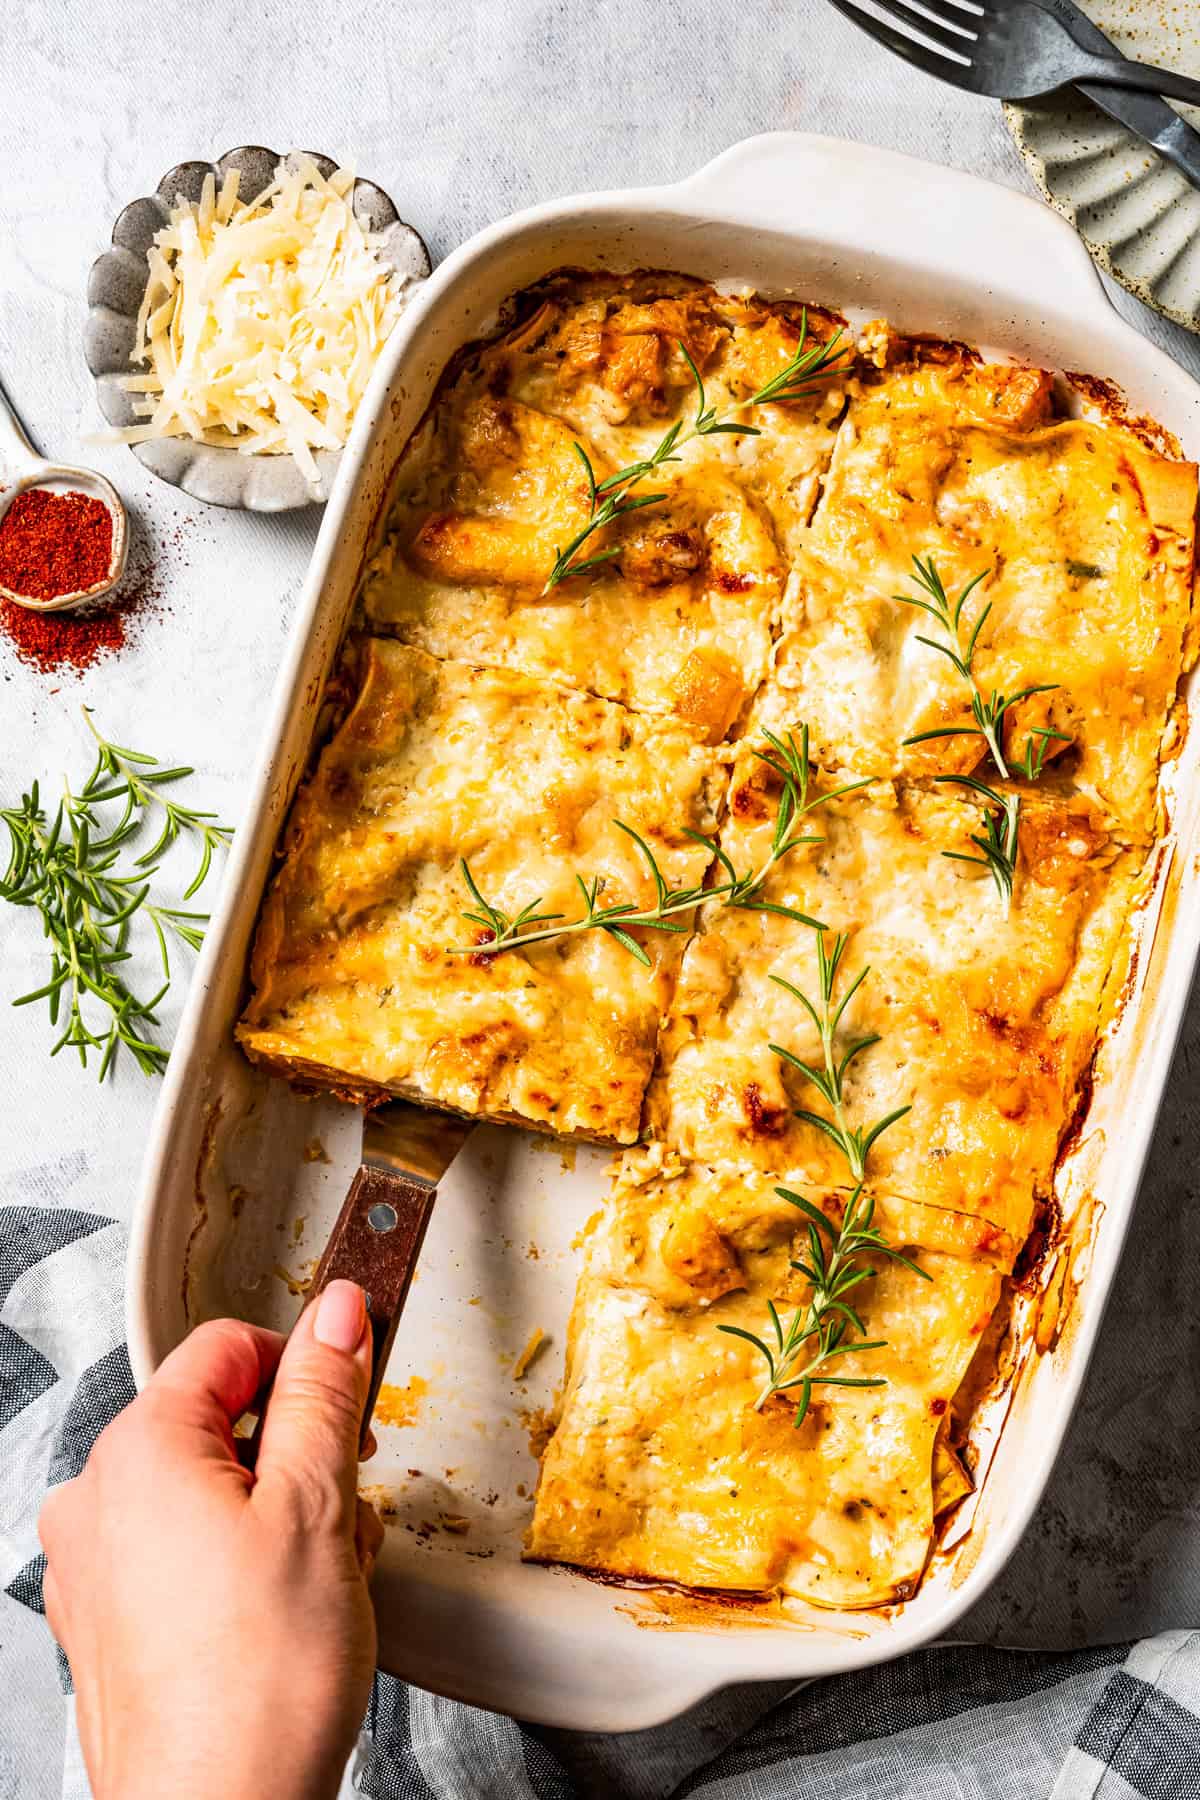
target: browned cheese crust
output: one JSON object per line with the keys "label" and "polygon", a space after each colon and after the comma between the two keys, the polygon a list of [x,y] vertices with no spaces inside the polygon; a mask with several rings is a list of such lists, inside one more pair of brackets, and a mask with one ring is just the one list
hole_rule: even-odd
{"label": "browned cheese crust", "polygon": [[[953,1402],[1053,1174],[1100,1035],[1120,996],[1149,852],[1164,828],[1158,771],[1181,675],[1190,662],[1197,474],[1147,421],[1126,421],[1108,384],[982,361],[970,348],[868,327],[802,399],[744,407],[804,342],[827,342],[837,316],[660,273],[608,278],[567,271],[513,302],[501,331],[456,356],[398,467],[386,532],[364,578],[354,633],[337,675],[339,727],[296,802],[253,952],[253,995],[238,1034],[249,1054],[300,1083],[367,1100],[390,1095],[562,1134],[649,1147],[628,1153],[590,1236],[571,1329],[565,1397],[537,1495],[528,1553],[616,1576],[800,1596],[823,1606],[874,1607],[913,1593],[942,1515],[971,1489]],[[819,1390],[799,1431],[787,1397],[763,1398],[764,1361],[723,1323],[754,1333],[808,1305],[804,1216],[778,1189],[804,1195],[836,1228],[850,1191],[831,1108],[797,1066],[824,1054],[812,1019],[791,989],[817,994],[816,936],[797,911],[844,938],[844,985],[869,968],[839,1027],[839,1048],[867,1039],[845,1076],[844,1114],[857,1127],[900,1114],[868,1151],[865,1179],[879,1229],[915,1266],[882,1260],[855,1300],[872,1349],[844,1362],[881,1386]],[[672,888],[769,865],[783,788],[765,760],[808,728],[811,799],[849,781],[865,785],[809,814],[805,843],[775,865],[749,908],[708,900],[674,933],[635,929],[648,963],[595,929],[489,956],[460,862],[497,907],[579,917],[582,875],[607,901],[652,905],[656,886],[623,821],[645,837]],[[1037,686],[1003,721],[1007,782],[972,727],[971,694],[937,621],[915,608],[914,557],[933,560],[952,601],[979,576],[964,609],[980,699]],[[587,539],[588,572],[551,584],[556,557],[589,522],[590,485],[649,455],[676,423],[682,447],[632,494],[660,496]],[[991,801],[941,778],[976,774],[1020,801],[1018,866],[1009,906],[974,856]],[[756,430],[683,440],[698,406],[693,367],[718,415]],[[1054,732],[1036,784],[1018,775],[1024,748],[1039,730]],[[717,836],[724,866],[691,833]]]}

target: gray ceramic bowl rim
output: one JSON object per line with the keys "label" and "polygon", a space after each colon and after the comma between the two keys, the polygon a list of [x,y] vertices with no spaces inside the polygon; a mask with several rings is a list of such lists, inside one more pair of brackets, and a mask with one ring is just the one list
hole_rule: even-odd
{"label": "gray ceramic bowl rim", "polygon": [[[1034,115],[1033,106],[1005,102],[1003,111],[1009,132],[1041,195],[1048,204],[1075,229],[1094,261],[1104,272],[1141,302],[1192,333],[1200,335],[1200,316],[1164,301],[1147,281],[1132,272],[1123,259],[1114,255],[1112,242],[1090,232],[1080,219],[1079,210],[1050,180],[1044,156],[1031,140],[1027,126]],[[1141,143],[1132,132],[1125,135],[1131,154],[1147,159],[1174,174],[1152,148]],[[1186,181],[1179,175],[1180,192],[1186,192]],[[1076,104],[1081,109],[1089,104],[1081,98]],[[1096,110],[1096,118],[1103,123],[1103,115]]]}
{"label": "gray ceramic bowl rim", "polygon": [[[101,412],[109,425],[124,426],[141,422],[118,378],[129,373],[138,312],[149,273],[147,254],[155,233],[168,222],[169,208],[180,199],[198,202],[205,177],[213,174],[219,186],[229,170],[238,169],[240,196],[252,199],[270,183],[279,167],[305,157],[328,177],[339,165],[320,153],[291,151],[283,155],[262,146],[241,146],[212,162],[192,161],[179,164],[162,177],[154,194],[136,199],[122,210],[112,229],[112,246],[93,263],[88,284],[84,345]],[[187,437],[159,439],[130,447],[138,460],[160,478],[210,504],[267,512],[290,510],[327,499],[341,452],[317,451],[318,480],[310,482],[290,455],[243,456],[234,448],[198,443]],[[356,179],[350,196],[354,213],[366,229],[377,235],[380,253],[409,293],[432,272],[430,254],[418,231],[402,220],[391,198],[372,182]]]}

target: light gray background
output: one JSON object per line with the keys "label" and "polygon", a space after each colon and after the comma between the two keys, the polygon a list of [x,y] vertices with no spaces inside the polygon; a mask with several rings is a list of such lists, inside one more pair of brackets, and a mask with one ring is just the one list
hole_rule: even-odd
{"label": "light gray background", "polygon": [[[276,521],[209,510],[154,482],[123,449],[84,450],[80,435],[99,423],[80,349],[87,270],[119,209],[177,161],[252,142],[326,150],[386,187],[439,257],[497,215],[563,192],[678,178],[738,138],[770,128],[808,128],[889,145],[1026,189],[1031,185],[994,104],[967,98],[889,60],[818,0],[412,0],[179,5],[42,0],[8,9],[0,68],[0,374],[45,454],[91,458],[115,480],[132,509],[136,556],[152,546],[165,603],[126,652],[78,678],[31,673],[0,643],[0,797],[7,804],[33,775],[84,774],[89,754],[77,707],[86,701],[109,735],[197,765],[206,802],[236,821],[261,715],[320,518],[315,510]],[[1200,1353],[1198,1165],[1200,1133],[1192,1071],[1200,1040],[1200,1008],[1193,1006],[1129,1248],[1083,1406],[1046,1505],[1004,1580],[973,1621],[975,1633],[1026,1645],[1125,1637],[1200,1621]],[[62,1199],[127,1218],[155,1089],[127,1067],[104,1090],[63,1056],[51,1066],[43,1016],[0,1008],[0,1203]],[[54,1658],[43,1624],[0,1598],[0,1796],[7,1800],[4,1746],[44,1744],[44,1787],[20,1786],[20,1800],[58,1792],[63,1741]],[[40,960],[30,917],[0,915],[0,994],[35,986]],[[33,1520],[0,1518],[0,1590],[31,1554]],[[1117,304],[1199,375],[1200,345],[1119,296]],[[62,1400],[48,1395],[31,1421],[25,1452],[44,1461]]]}

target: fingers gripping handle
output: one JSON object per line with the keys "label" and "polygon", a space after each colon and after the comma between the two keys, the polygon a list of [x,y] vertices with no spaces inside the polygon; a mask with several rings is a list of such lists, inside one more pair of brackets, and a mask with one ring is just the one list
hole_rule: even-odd
{"label": "fingers gripping handle", "polygon": [[[366,1293],[372,1344],[371,1378],[363,1414],[362,1435],[365,1439],[398,1325],[407,1297],[437,1194],[432,1186],[391,1172],[363,1165],[357,1171],[312,1281],[306,1306],[313,1304],[327,1285],[340,1278],[356,1282]],[[257,1421],[253,1434],[240,1445],[242,1463],[252,1469],[256,1464],[270,1388],[265,1389],[256,1400]]]}

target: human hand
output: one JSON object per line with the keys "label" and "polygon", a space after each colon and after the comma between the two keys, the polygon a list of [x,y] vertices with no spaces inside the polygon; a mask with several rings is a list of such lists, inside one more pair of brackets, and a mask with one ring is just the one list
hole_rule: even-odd
{"label": "human hand", "polygon": [[[367,1581],[383,1530],[355,1493],[358,1443],[370,1370],[371,1342],[362,1289],[339,1280],[303,1313],[290,1339],[234,1320],[203,1324],[169,1356],[133,1404],[101,1434],[81,1476],[50,1491],[38,1524],[47,1559],[45,1598],[48,1621],[72,1664],[81,1745],[97,1800],[328,1800],[335,1792],[368,1703],[377,1640]],[[274,1373],[255,1473],[238,1462],[232,1427]]]}

